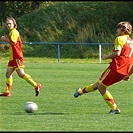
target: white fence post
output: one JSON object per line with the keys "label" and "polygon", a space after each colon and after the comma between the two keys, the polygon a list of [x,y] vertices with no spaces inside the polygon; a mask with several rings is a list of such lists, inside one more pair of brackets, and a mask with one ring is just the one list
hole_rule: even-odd
{"label": "white fence post", "polygon": [[99,63],[103,62],[101,61],[102,53],[102,48],[99,40],[98,39],[99,47]]}
{"label": "white fence post", "polygon": [[99,42],[99,63],[101,63],[101,44]]}

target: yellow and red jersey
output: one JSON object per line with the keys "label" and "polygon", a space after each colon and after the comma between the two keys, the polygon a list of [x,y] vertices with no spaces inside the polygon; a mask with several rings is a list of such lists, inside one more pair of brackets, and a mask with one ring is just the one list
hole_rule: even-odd
{"label": "yellow and red jersey", "polygon": [[21,38],[19,33],[17,29],[16,31],[16,28],[13,28],[10,32],[8,38],[9,36],[9,39],[14,45],[9,44],[9,52],[10,54],[9,61],[16,59],[23,59],[22,44]]}
{"label": "yellow and red jersey", "polygon": [[133,40],[128,36],[130,35],[124,35],[116,37],[114,45],[114,51],[121,50],[121,54],[115,58],[111,60],[113,61],[110,64],[109,68],[113,71],[115,71],[119,73],[124,75],[128,75],[128,72],[133,61]]}

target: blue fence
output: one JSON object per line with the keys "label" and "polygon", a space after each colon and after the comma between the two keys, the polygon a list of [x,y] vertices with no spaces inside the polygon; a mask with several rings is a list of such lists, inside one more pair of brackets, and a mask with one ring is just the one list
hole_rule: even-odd
{"label": "blue fence", "polygon": [[[44,45],[46,44],[53,45],[51,44],[58,45],[58,62],[60,62],[60,45],[64,45],[68,44],[66,45],[70,44],[71,46],[71,44],[80,45],[98,45],[99,47],[99,63],[101,63],[101,47],[104,45],[113,45],[113,43],[102,43],[98,42],[94,43],[95,42],[91,43],[93,42],[88,43],[84,43],[70,42],[23,42],[23,44],[31,44],[36,45],[34,44],[41,45],[39,44]],[[0,42],[0,44],[8,44],[5,42]]]}

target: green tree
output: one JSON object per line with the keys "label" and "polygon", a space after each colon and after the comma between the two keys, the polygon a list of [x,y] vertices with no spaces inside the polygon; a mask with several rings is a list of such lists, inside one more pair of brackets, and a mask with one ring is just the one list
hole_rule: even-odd
{"label": "green tree", "polygon": [[17,18],[25,14],[27,14],[31,12],[40,6],[40,4],[44,1],[34,1],[36,2],[32,1],[24,1],[26,2],[22,1],[1,1],[0,4],[0,11],[1,9],[0,14],[0,18],[1,18],[0,22],[2,26],[4,21],[5,23],[5,19],[9,16],[12,16],[16,18]]}

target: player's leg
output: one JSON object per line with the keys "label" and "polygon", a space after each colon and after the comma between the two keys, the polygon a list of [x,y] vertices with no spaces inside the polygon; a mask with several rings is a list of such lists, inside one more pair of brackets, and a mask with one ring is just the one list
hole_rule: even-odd
{"label": "player's leg", "polygon": [[120,112],[120,111],[114,100],[113,96],[111,94],[107,89],[107,87],[108,87],[120,81],[124,78],[124,75],[118,73],[111,70],[112,69],[107,68],[102,74],[98,81],[99,84],[98,89],[101,94],[103,98],[110,108],[111,109],[109,113],[112,114],[119,114]]}
{"label": "player's leg", "polygon": [[110,112],[108,113],[113,114],[119,114],[120,112],[120,111],[114,100],[113,96],[111,94],[106,88],[105,86],[101,85],[99,85],[98,89],[102,96],[104,100],[110,108]]}
{"label": "player's leg", "polygon": [[[83,88],[79,88],[75,90],[77,91],[74,93],[74,97],[76,97],[80,96],[85,93],[92,92],[98,89],[98,85],[99,85],[97,81],[95,84],[90,84],[90,85]],[[103,73],[101,76],[101,77],[105,74],[108,69],[108,67]]]}
{"label": "player's leg", "polygon": [[16,71],[18,75],[18,76],[22,78],[35,88],[36,95],[37,97],[39,93],[41,88],[42,87],[40,83],[35,82],[30,75],[24,72],[24,68],[19,68],[17,69],[16,70]]}
{"label": "player's leg", "polygon": [[15,69],[13,68],[7,68],[6,75],[6,91],[1,94],[0,95],[1,96],[11,96],[11,90],[13,82],[13,78],[12,75]]}
{"label": "player's leg", "polygon": [[96,90],[97,90],[98,87],[98,83],[94,83],[96,84],[91,84],[83,88],[78,88],[74,94],[74,97],[82,96],[81,95],[86,93],[93,92]]}

